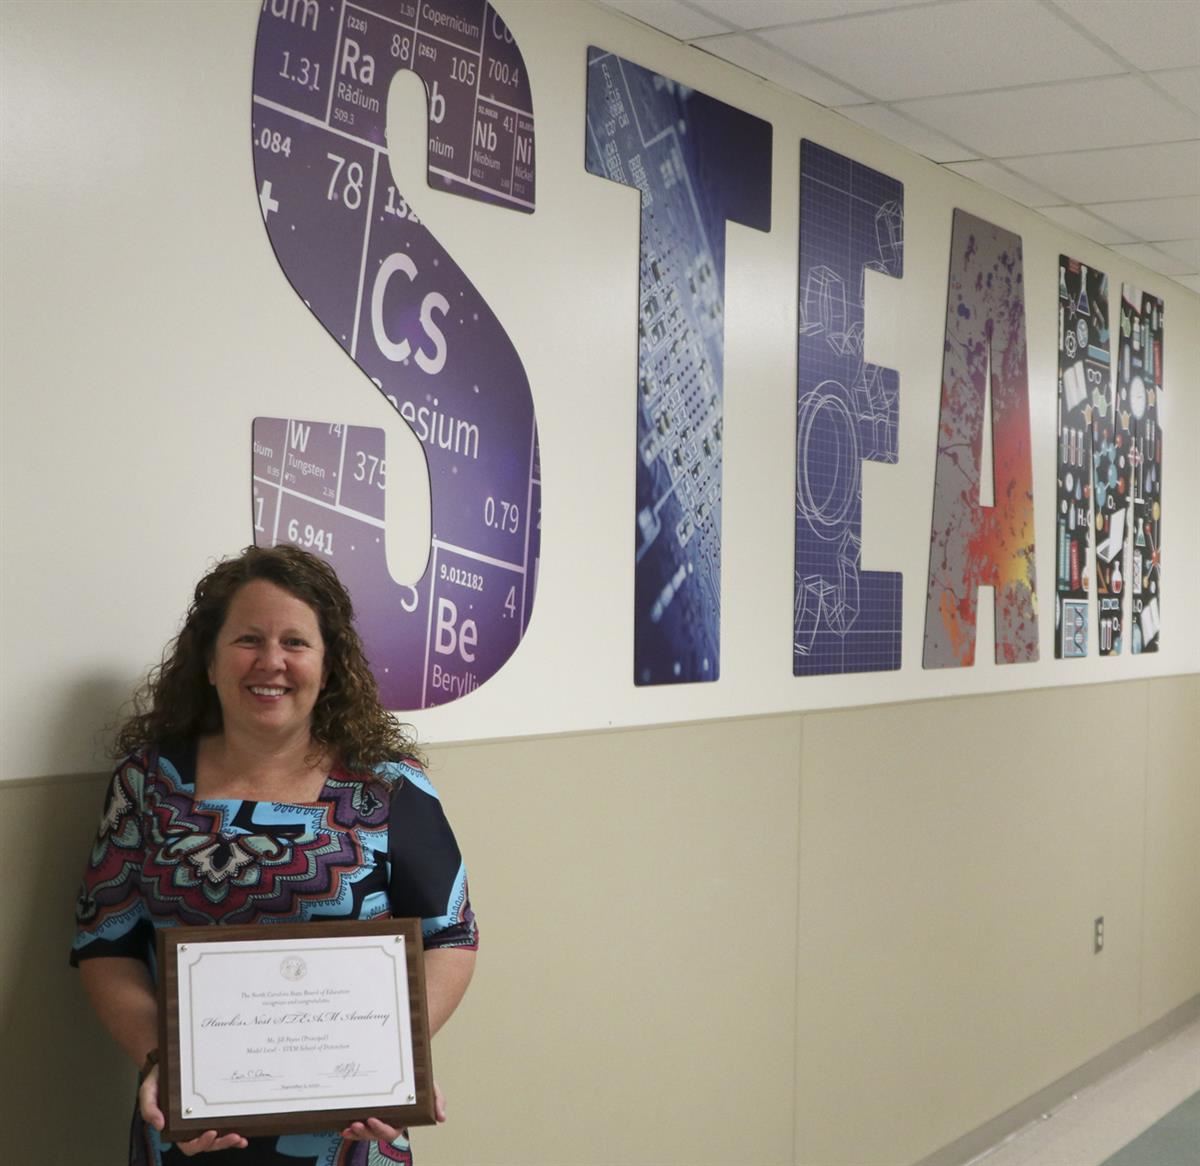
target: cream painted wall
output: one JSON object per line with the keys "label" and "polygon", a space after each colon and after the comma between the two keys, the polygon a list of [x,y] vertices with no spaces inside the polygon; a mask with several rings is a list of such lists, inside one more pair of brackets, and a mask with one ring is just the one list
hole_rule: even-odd
{"label": "cream painted wall", "polygon": [[[435,1065],[451,1099],[450,1123],[416,1135],[419,1163],[440,1166],[907,1166],[991,1119],[1200,993],[1200,793],[1195,758],[1200,679],[1186,677],[624,731],[435,748],[432,770],[467,856],[484,939],[477,978],[460,1012],[435,1043]],[[105,782],[96,777],[0,783],[0,882],[30,891],[0,895],[0,990],[6,1111],[24,1115],[5,1131],[13,1161],[102,1166],[120,1160],[133,1076],[87,1012],[66,958],[71,902]],[[1075,735],[1099,717],[1119,732],[1112,754],[1081,756]],[[1092,955],[1092,919],[1107,918],[1106,951]],[[61,1138],[43,1154],[43,1130]],[[63,1135],[65,1098],[75,1116]]]}
{"label": "cream painted wall", "polygon": [[[1200,652],[1200,608],[1183,601],[1188,580],[1200,577],[1200,527],[1188,521],[1187,500],[1200,494],[1200,461],[1185,454],[1190,435],[1200,432],[1200,298],[831,113],[583,0],[504,0],[499,7],[522,48],[532,77],[537,127],[537,213],[518,216],[430,190],[424,181],[419,82],[403,76],[390,101],[397,181],[497,311],[525,362],[539,415],[544,483],[543,546],[538,599],[527,639],[505,669],[469,698],[414,717],[424,739],[448,742],[769,713],[1194,672]],[[96,733],[174,631],[190,587],[212,558],[249,542],[249,431],[258,414],[387,425],[394,449],[413,451],[415,440],[299,303],[272,257],[255,196],[248,139],[251,55],[259,4],[43,3],[1,4],[3,275],[0,304],[5,558],[20,565],[3,585],[0,770],[16,777],[89,770],[101,763]],[[637,193],[587,174],[583,164],[586,47],[594,42],[769,120],[775,129],[771,232],[730,226],[728,245],[722,677],[718,683],[638,689],[631,684],[635,328]],[[905,280],[872,283],[866,355],[901,371],[900,464],[865,466],[864,566],[905,574],[902,672],[796,680],[791,674],[798,144],[805,135],[894,175],[906,185]],[[1038,665],[992,666],[986,619],[975,668],[925,671],[920,666],[950,229],[953,209],[962,206],[1024,237],[1042,636]],[[1165,639],[1157,656],[1055,662],[1050,604],[1054,551],[1056,262],[1061,248],[1166,298]],[[389,544],[411,544],[424,487],[394,493]]]}
{"label": "cream painted wall", "polygon": [[[995,1115],[1071,1069],[1156,1018],[1141,1011],[1142,933],[1147,707],[1151,685],[998,695],[985,702],[959,701],[806,717],[800,851],[800,917],[806,921],[798,966],[797,1127],[801,1162],[845,1166],[913,1160]],[[1090,712],[1108,701],[1119,702],[1118,719],[1131,727],[1122,749],[1085,756],[1072,740],[1072,727],[1088,724]],[[825,1116],[846,1110],[847,1097],[855,1097],[857,1136]],[[1093,920],[1106,917],[1107,948],[1099,958],[1092,953]],[[1196,986],[1200,963],[1179,960],[1175,971]],[[1197,902],[1195,880],[1177,905]]]}

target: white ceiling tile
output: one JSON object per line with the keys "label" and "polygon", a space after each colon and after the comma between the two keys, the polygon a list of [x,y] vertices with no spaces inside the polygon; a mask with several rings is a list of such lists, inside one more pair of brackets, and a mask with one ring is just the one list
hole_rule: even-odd
{"label": "white ceiling tile", "polygon": [[751,29],[849,16],[866,12],[924,2],[924,0],[692,0],[693,6],[743,29]]}
{"label": "white ceiling tile", "polygon": [[1144,243],[1111,245],[1112,250],[1158,273],[1171,276],[1194,273],[1196,269],[1189,265],[1164,254],[1151,245]]}
{"label": "white ceiling tile", "polygon": [[1185,275],[1183,276],[1175,277],[1175,281],[1185,287],[1195,292],[1200,293],[1200,275]]}
{"label": "white ceiling tile", "polygon": [[895,108],[910,113],[939,132],[972,145],[980,155],[1005,157],[1189,139],[1200,135],[1200,116],[1185,113],[1133,74],[1002,91],[923,99],[898,103]]}
{"label": "white ceiling tile", "polygon": [[[801,59],[884,101],[1116,73],[1122,66],[1035,0],[971,0],[867,14],[854,19],[776,29],[760,35]],[[1020,30],[1020,51],[989,51],[995,46],[1012,45],[1015,28]]]}
{"label": "white ceiling tile", "polygon": [[1053,0],[1058,7],[1107,43],[1126,60],[1138,68],[1144,70],[1193,65],[1200,57],[1200,6],[1190,0]]}
{"label": "white ceiling tile", "polygon": [[719,57],[814,101],[827,106],[861,103],[869,99],[825,77],[803,64],[747,34],[735,34],[698,41],[694,47]]}
{"label": "white ceiling tile", "polygon": [[1087,209],[1144,240],[1150,242],[1161,240],[1176,240],[1193,236],[1200,230],[1200,197],[1187,197],[1090,204]]}
{"label": "white ceiling tile", "polygon": [[1061,226],[1103,245],[1134,242],[1135,238],[1127,233],[1074,206],[1040,207],[1039,213]]}
{"label": "white ceiling tile", "polygon": [[1200,271],[1200,238],[1191,238],[1178,240],[1156,242],[1155,246],[1161,251],[1187,264],[1189,271]]}
{"label": "white ceiling tile", "polygon": [[1122,201],[1148,196],[1172,196],[1200,194],[1200,141],[1193,141],[1006,159],[1005,165],[1023,176],[1060,194],[1063,200],[1080,203]]}
{"label": "white ceiling tile", "polygon": [[997,163],[985,160],[950,163],[946,168],[1027,206],[1036,207],[1061,203],[1062,198],[1010,173]]}
{"label": "white ceiling tile", "polygon": [[619,11],[681,40],[686,40],[729,32],[727,24],[689,7],[677,0],[599,0],[605,6]]}
{"label": "white ceiling tile", "polygon": [[936,133],[916,124],[885,106],[875,105],[840,107],[837,112],[897,143],[936,162],[960,161],[977,157],[977,152],[959,145]]}
{"label": "white ceiling tile", "polygon": [[1171,93],[1174,97],[1196,113],[1200,113],[1200,67],[1151,72],[1148,77],[1154,82]]}

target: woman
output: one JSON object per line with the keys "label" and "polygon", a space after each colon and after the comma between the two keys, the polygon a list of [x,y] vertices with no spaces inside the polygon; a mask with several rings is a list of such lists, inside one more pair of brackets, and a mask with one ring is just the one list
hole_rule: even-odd
{"label": "woman", "polygon": [[373,1118],[327,1134],[248,1138],[211,1131],[174,1146],[159,1139],[164,1118],[158,1104],[157,1009],[152,968],[155,927],[421,916],[431,1035],[445,1023],[463,997],[473,969],[477,938],[458,847],[411,744],[382,707],[356,631],[349,597],[329,565],[294,546],[253,547],[217,566],[197,586],[183,629],[136,699],[134,714],[117,736],[118,763],[80,893],[72,961],[79,966],[89,1000],[111,1035],[143,1072],[131,1136],[130,1166],[167,1166],[202,1152],[245,1166],[354,1166],[411,1161],[406,1134]]}

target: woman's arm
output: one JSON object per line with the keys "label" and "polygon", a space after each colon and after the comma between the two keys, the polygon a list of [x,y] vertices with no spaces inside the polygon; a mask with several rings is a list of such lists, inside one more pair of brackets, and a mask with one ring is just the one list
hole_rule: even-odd
{"label": "woman's arm", "polygon": [[148,1053],[158,1045],[157,1004],[154,985],[144,961],[134,958],[107,956],[80,960],[79,972],[91,1006],[110,1035],[137,1066],[142,1067]]}
{"label": "woman's arm", "polygon": [[[85,991],[95,1012],[114,1040],[140,1068],[145,1063],[148,1053],[158,1045],[157,1002],[154,986],[146,966],[140,959],[114,956],[97,957],[80,960],[79,968]],[[158,1105],[158,1068],[156,1064],[141,1083],[138,1094],[138,1103],[143,1119],[157,1130],[164,1129],[164,1117]],[[203,1152],[246,1147],[246,1139],[235,1132],[218,1137],[216,1131],[208,1131],[198,1137],[178,1144],[181,1150],[187,1156]]]}
{"label": "woman's arm", "polygon": [[[464,995],[472,977],[477,953],[473,948],[431,948],[424,952],[424,963],[428,1012],[431,1037],[441,1029],[456,1009]],[[354,1141],[380,1140],[386,1143],[393,1143],[401,1131],[374,1118],[365,1121],[354,1122],[341,1131],[342,1137]],[[436,1121],[443,1122],[446,1118],[445,1099],[435,1082],[434,1087]]]}
{"label": "woman's arm", "polygon": [[477,953],[474,949],[446,947],[426,950],[424,956],[430,1035],[436,1034],[455,1011],[463,997],[472,977]]}

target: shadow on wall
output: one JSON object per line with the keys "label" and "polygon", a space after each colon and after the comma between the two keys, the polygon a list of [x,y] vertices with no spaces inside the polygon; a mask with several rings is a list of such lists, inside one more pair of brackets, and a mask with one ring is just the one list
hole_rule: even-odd
{"label": "shadow on wall", "polygon": [[[0,1031],[4,1032],[5,1109],[15,1119],[7,1122],[5,1160],[53,1166],[123,1161],[137,1074],[92,1014],[76,972],[68,966],[75,900],[81,875],[101,811],[109,774],[99,772],[22,780],[0,781],[0,1013]],[[123,682],[108,676],[79,681],[64,699],[55,732],[64,736],[93,735],[89,740],[98,755],[107,735],[101,719],[112,714],[127,697]]]}

